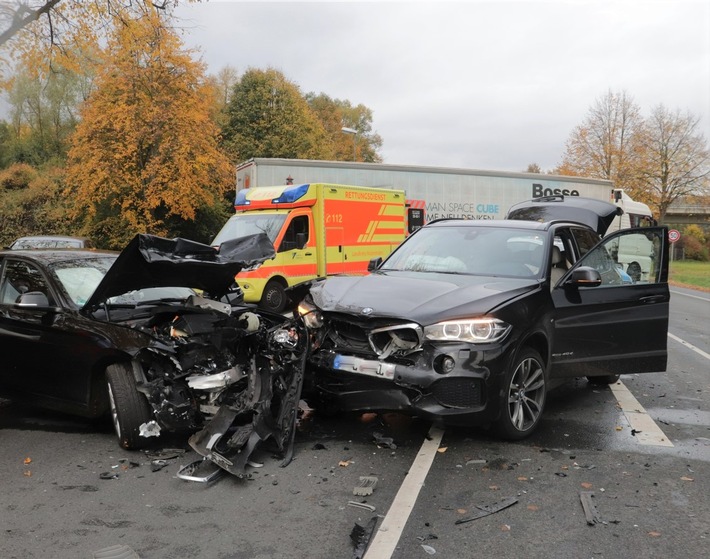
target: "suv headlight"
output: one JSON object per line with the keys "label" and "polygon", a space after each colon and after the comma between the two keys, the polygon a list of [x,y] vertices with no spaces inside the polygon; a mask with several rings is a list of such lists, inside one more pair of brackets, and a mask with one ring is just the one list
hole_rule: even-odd
{"label": "suv headlight", "polygon": [[323,323],[323,319],[319,310],[313,305],[307,302],[303,301],[298,306],[297,311],[303,322],[308,329],[316,329],[322,327]]}
{"label": "suv headlight", "polygon": [[510,325],[498,319],[492,318],[480,318],[478,319],[469,319],[446,321],[427,326],[424,329],[425,337],[430,340],[439,341],[456,341],[472,343],[486,343],[497,342],[503,339],[511,329]]}

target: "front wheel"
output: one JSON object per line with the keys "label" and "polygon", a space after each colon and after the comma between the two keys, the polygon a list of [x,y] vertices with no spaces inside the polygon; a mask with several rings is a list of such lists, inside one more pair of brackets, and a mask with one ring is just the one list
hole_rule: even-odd
{"label": "front wheel", "polygon": [[520,440],[532,434],[538,425],[543,412],[546,398],[546,388],[545,367],[539,353],[531,348],[524,348],[516,359],[510,371],[506,374],[501,401],[502,409],[497,425],[498,430],[501,436],[509,440]]}
{"label": "front wheel", "polygon": [[137,390],[135,380],[130,367],[124,364],[114,364],[107,367],[106,376],[111,414],[114,427],[120,446],[125,449],[137,449],[146,445],[146,439],[140,436],[140,426],[153,418],[151,408],[145,396]]}
{"label": "front wheel", "polygon": [[260,306],[265,309],[277,313],[281,313],[286,307],[288,300],[288,296],[286,295],[285,288],[278,280],[271,280],[266,286],[262,295]]}

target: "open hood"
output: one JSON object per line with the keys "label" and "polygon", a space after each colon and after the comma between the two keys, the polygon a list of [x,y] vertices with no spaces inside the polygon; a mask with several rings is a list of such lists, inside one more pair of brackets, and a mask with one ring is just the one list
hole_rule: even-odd
{"label": "open hood", "polygon": [[94,308],[110,298],[134,290],[155,287],[185,287],[203,290],[213,297],[218,298],[225,294],[233,284],[235,275],[245,268],[254,267],[275,256],[274,246],[265,234],[261,233],[231,240],[221,244],[219,251],[208,245],[181,238],[171,240],[153,235],[137,234],[122,251],[87,302],[84,308]]}
{"label": "open hood", "polygon": [[538,198],[513,205],[508,211],[505,219],[546,222],[556,220],[570,221],[587,225],[596,231],[600,236],[604,236],[608,228],[616,216],[624,213],[622,208],[606,201],[595,199],[573,196],[550,196],[548,197]]}

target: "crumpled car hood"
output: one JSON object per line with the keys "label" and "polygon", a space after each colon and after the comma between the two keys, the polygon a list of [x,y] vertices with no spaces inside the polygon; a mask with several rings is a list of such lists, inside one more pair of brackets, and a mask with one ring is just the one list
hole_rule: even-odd
{"label": "crumpled car hood", "polygon": [[314,302],[319,309],[326,312],[340,312],[372,317],[385,316],[412,320],[424,325],[447,319],[488,313],[506,301],[538,286],[538,280],[465,275],[410,272],[376,272],[365,276],[335,276],[314,284],[310,291]]}
{"label": "crumpled car hood", "polygon": [[139,234],[125,247],[86,303],[85,308],[94,308],[110,298],[134,290],[156,287],[186,287],[204,290],[217,299],[225,294],[234,282],[234,276],[243,269],[253,267],[275,256],[274,246],[265,234],[247,236],[223,243],[218,252],[212,246],[181,238],[168,239],[152,235]]}

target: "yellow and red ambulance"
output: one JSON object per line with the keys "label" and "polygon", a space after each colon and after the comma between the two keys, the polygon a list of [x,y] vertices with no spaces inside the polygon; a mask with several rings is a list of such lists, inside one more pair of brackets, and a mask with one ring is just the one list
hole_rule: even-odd
{"label": "yellow and red ambulance", "polygon": [[319,183],[308,184],[255,187],[238,191],[235,203],[236,214],[231,217],[212,242],[215,247],[227,240],[265,231],[275,248],[277,257],[264,263],[255,270],[240,272],[236,278],[243,291],[245,302],[258,303],[263,307],[279,312],[285,307],[287,300],[285,289],[297,283],[318,277],[342,273],[366,273],[368,263],[373,258],[386,256],[405,238],[407,231],[407,210],[404,190]]}

